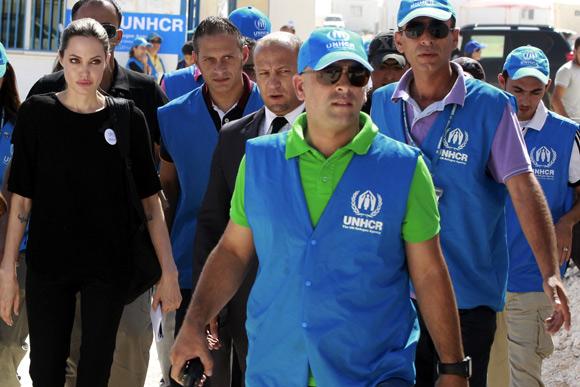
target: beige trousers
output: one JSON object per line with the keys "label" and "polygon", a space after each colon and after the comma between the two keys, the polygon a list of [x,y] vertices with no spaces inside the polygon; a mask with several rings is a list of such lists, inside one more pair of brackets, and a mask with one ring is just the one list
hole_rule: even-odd
{"label": "beige trousers", "polygon": [[[497,352],[492,351],[492,357],[496,358],[490,361],[488,372],[494,379],[489,379],[488,386],[533,387],[544,387],[541,376],[542,360],[552,354],[554,348],[551,336],[544,330],[544,320],[550,316],[552,308],[544,292],[536,292],[514,293],[508,292],[505,309],[503,313],[506,330],[498,336],[499,328],[494,341],[507,343],[507,357],[505,350],[506,346],[500,343],[497,347]],[[502,363],[508,366],[510,376],[506,376],[505,367],[502,368]],[[508,359],[507,363],[503,359]]]}
{"label": "beige trousers", "polygon": [[[153,338],[152,326],[150,316],[150,308],[151,292],[147,291],[133,302],[125,306],[118,330],[114,355],[109,382],[109,387],[144,387],[149,361],[149,353]],[[80,355],[81,333],[80,298],[77,296],[75,319],[71,335],[71,345],[70,354],[67,360],[66,380],[65,387],[76,387],[77,367]]]}

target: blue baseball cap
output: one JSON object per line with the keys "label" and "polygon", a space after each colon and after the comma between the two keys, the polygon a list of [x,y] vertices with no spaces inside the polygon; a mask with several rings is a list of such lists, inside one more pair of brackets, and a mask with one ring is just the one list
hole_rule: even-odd
{"label": "blue baseball cap", "polygon": [[488,46],[475,40],[471,40],[465,45],[464,50],[464,51],[466,54],[470,54],[476,51],[484,48]]}
{"label": "blue baseball cap", "polygon": [[357,33],[340,28],[327,27],[317,29],[310,35],[302,45],[299,51],[298,60],[298,73],[302,73],[308,66],[316,71],[320,70],[335,62],[342,60],[352,60],[361,64],[370,71],[374,71],[372,67],[369,63],[362,39]]}
{"label": "blue baseball cap", "polygon": [[162,42],[162,38],[158,33],[154,32],[150,32],[146,40],[149,42],[153,42],[151,41],[158,40],[161,44]]}
{"label": "blue baseball cap", "polygon": [[239,30],[243,37],[255,40],[258,40],[271,32],[271,23],[268,17],[259,10],[250,6],[239,8],[230,13],[228,18]]}
{"label": "blue baseball cap", "polygon": [[448,0],[401,0],[397,18],[397,23],[398,27],[402,27],[414,18],[421,17],[428,17],[443,21],[449,20],[452,16],[456,18],[456,13],[454,8]]}
{"label": "blue baseball cap", "polygon": [[0,78],[5,76],[7,64],[8,63],[8,59],[7,54],[5,48],[1,42],[0,45]]}
{"label": "blue baseball cap", "polygon": [[138,37],[134,39],[132,47],[151,47],[152,45],[152,44],[148,42],[145,38],[141,37]]}
{"label": "blue baseball cap", "polygon": [[550,69],[549,60],[541,49],[528,45],[514,49],[507,57],[503,69],[511,79],[515,80],[530,76],[539,79],[545,86],[549,81]]}

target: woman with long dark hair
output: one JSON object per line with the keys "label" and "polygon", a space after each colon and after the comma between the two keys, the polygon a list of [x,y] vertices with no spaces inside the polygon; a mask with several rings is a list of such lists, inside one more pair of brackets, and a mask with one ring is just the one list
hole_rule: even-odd
{"label": "woman with long dark hair", "polygon": [[[18,309],[18,283],[15,269],[18,259],[18,247],[27,223],[30,222],[27,250],[26,301],[30,338],[30,374],[35,387],[64,386],[66,360],[69,353],[71,331],[75,312],[76,294],[80,293],[82,326],[80,359],[77,372],[77,387],[105,387],[108,383],[118,325],[127,298],[131,264],[131,244],[134,228],[131,194],[140,199],[147,228],[162,270],[161,277],[155,289],[154,304],[161,303],[164,312],[174,310],[180,305],[181,299],[169,238],[158,194],[160,184],[153,160],[147,127],[143,113],[130,102],[127,114],[128,120],[120,119],[99,88],[110,54],[109,40],[105,29],[93,19],[81,19],[72,22],[63,32],[58,55],[63,68],[66,85],[65,91],[34,96],[22,103],[13,135],[14,151],[8,187],[12,194],[4,254],[0,267],[0,317],[10,326]],[[129,181],[134,182],[132,192],[126,188]],[[126,127],[118,127],[124,122],[128,122]]]}
{"label": "woman with long dark hair", "polygon": [[11,138],[17,115],[20,104],[20,100],[17,88],[16,77],[14,69],[8,60],[7,54],[4,46],[0,42],[0,129],[1,133],[0,140],[0,181],[1,183],[6,168],[10,161],[12,156],[11,143]]}

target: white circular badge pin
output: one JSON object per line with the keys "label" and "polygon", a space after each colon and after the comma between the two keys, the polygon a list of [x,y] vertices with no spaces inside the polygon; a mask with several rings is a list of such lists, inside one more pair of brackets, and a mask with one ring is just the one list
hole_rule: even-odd
{"label": "white circular badge pin", "polygon": [[117,143],[117,139],[115,133],[112,129],[109,128],[105,130],[104,135],[105,140],[111,145],[115,145]]}

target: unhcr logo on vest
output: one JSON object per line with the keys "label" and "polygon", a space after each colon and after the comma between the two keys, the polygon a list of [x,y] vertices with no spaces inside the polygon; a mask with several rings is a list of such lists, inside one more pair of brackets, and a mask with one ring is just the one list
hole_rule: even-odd
{"label": "unhcr logo on vest", "polygon": [[538,179],[551,180],[555,179],[555,169],[551,168],[557,160],[557,153],[552,147],[541,146],[540,148],[534,147],[530,152],[530,157],[534,171],[534,173]]}
{"label": "unhcr logo on vest", "polygon": [[371,219],[376,217],[381,211],[383,202],[381,194],[374,194],[371,190],[367,190],[362,193],[359,191],[355,191],[351,198],[351,209],[356,216],[343,216],[343,228],[353,230],[372,233],[380,235],[382,232],[383,222]]}
{"label": "unhcr logo on vest", "polygon": [[350,40],[351,36],[348,32],[341,30],[335,30],[337,29],[331,31],[327,34],[327,38],[331,41],[325,45],[327,49],[345,49],[355,50],[355,45]]}
{"label": "unhcr logo on vest", "polygon": [[440,155],[441,159],[448,161],[465,165],[468,161],[468,154],[461,151],[466,147],[469,140],[469,135],[467,131],[459,128],[455,128],[448,133],[443,139],[442,143],[443,147],[440,151]]}

